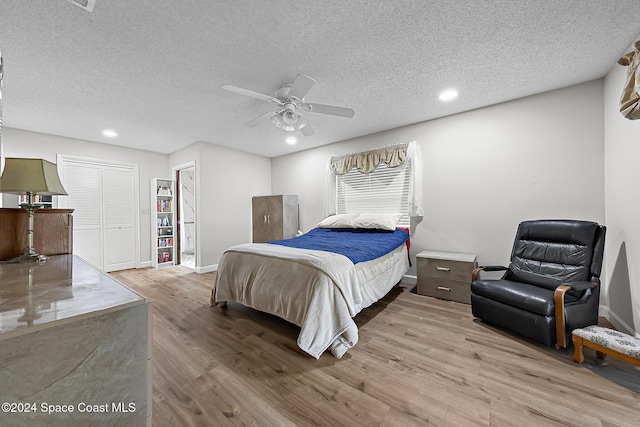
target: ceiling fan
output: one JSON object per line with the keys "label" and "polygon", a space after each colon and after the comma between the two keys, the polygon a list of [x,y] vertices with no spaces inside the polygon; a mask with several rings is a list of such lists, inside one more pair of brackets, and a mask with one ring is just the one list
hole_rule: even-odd
{"label": "ceiling fan", "polygon": [[299,73],[292,84],[285,84],[275,92],[275,97],[227,84],[220,85],[222,89],[239,94],[270,102],[276,105],[275,109],[267,112],[246,123],[249,128],[257,125],[259,121],[270,115],[272,123],[277,127],[287,131],[299,131],[305,136],[313,136],[314,132],[307,119],[301,112],[302,111],[332,115],[341,117],[350,118],[354,116],[354,110],[349,108],[306,102],[304,98],[308,92],[316,83],[314,79]]}

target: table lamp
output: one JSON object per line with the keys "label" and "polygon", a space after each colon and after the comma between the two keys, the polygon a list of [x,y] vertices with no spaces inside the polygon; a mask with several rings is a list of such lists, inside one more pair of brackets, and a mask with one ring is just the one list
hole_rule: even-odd
{"label": "table lamp", "polygon": [[0,193],[18,194],[19,195],[26,194],[27,202],[19,205],[28,212],[27,235],[27,245],[22,256],[9,260],[9,262],[41,262],[49,258],[36,253],[34,247],[34,212],[44,206],[34,201],[36,195],[67,195],[58,175],[56,164],[42,159],[20,158],[5,158],[5,166],[0,181]]}

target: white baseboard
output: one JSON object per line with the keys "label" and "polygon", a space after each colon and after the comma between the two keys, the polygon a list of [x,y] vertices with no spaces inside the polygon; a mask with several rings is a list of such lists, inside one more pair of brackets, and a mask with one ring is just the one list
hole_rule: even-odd
{"label": "white baseboard", "polygon": [[618,316],[612,311],[608,307],[600,305],[599,308],[599,316],[605,317],[609,321],[614,324],[614,326],[623,332],[636,337],[636,338],[640,338],[640,333],[635,333],[633,326],[629,325]]}
{"label": "white baseboard", "polygon": [[195,268],[195,272],[199,274],[217,271],[218,267],[218,264],[202,267],[197,267]]}
{"label": "white baseboard", "polygon": [[[202,267],[195,267],[194,270],[195,272],[200,274],[205,273],[217,271],[218,267],[218,263],[213,265]],[[148,268],[152,267],[151,261],[144,261],[146,262],[141,262],[139,267],[136,268]]]}

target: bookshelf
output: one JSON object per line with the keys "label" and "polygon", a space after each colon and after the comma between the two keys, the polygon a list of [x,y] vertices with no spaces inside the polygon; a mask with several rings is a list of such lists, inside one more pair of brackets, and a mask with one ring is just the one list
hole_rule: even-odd
{"label": "bookshelf", "polygon": [[151,261],[154,268],[163,266],[174,265],[175,261],[175,218],[174,181],[170,179],[153,178],[151,181],[150,193],[151,207],[150,211],[154,214],[151,219],[152,235],[152,252]]}

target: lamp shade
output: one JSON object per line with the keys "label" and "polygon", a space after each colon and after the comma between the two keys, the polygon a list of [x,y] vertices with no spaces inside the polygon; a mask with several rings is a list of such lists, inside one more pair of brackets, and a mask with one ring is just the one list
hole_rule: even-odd
{"label": "lamp shade", "polygon": [[0,193],[21,194],[58,195],[68,195],[59,178],[56,165],[48,161],[41,159],[19,158],[5,158],[5,166],[0,181]]}

